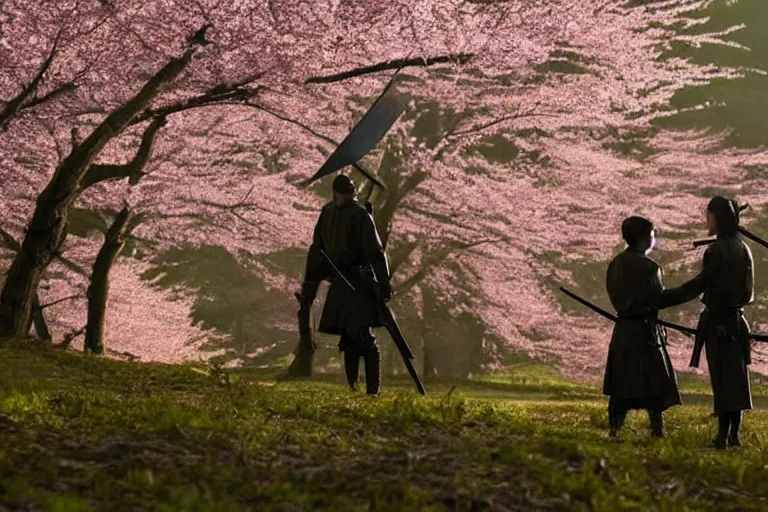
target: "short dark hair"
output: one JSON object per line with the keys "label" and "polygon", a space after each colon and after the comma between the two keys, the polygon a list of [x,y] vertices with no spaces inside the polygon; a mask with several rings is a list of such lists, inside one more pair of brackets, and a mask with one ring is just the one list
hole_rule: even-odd
{"label": "short dark hair", "polygon": [[631,216],[624,220],[621,227],[622,236],[627,245],[632,246],[642,238],[650,235],[650,233],[654,230],[654,226],[652,222],[646,218],[635,216]]}
{"label": "short dark hair", "polygon": [[343,174],[338,174],[334,179],[332,185],[332,189],[336,192],[343,194],[356,194],[356,187],[354,182],[348,176]]}
{"label": "short dark hair", "polygon": [[716,226],[717,224],[718,234],[729,236],[737,233],[739,224],[739,207],[736,202],[721,196],[714,196],[707,205],[707,211],[714,215]]}

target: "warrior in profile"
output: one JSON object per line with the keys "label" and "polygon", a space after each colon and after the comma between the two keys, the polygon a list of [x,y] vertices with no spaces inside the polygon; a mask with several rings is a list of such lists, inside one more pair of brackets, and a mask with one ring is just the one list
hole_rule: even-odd
{"label": "warrior in profile", "polygon": [[666,328],[657,324],[658,310],[681,303],[684,299],[676,299],[663,288],[661,268],[648,255],[655,244],[655,232],[653,224],[649,220],[639,217],[629,217],[621,224],[622,235],[628,248],[612,260],[608,267],[606,279],[607,292],[618,316],[610,343],[602,393],[609,396],[609,420],[611,437],[617,436],[630,409],[644,409],[648,411],[652,436],[664,438],[663,411],[672,406],[682,404],[675,373],[666,346]]}
{"label": "warrior in profile", "polygon": [[315,299],[320,281],[327,279],[331,282],[318,327],[319,331],[328,334],[340,335],[339,350],[343,352],[346,377],[350,387],[355,390],[361,357],[365,363],[366,390],[369,395],[377,395],[380,389],[380,348],[371,328],[382,326],[379,314],[379,301],[387,301],[391,298],[390,277],[387,259],[372,217],[364,205],[356,199],[356,188],[351,179],[341,173],[333,180],[333,200],[324,206],[314,230],[313,240],[308,253],[304,280],[301,292],[302,307],[308,308]]}
{"label": "warrior in profile", "polygon": [[720,196],[711,199],[707,207],[706,218],[709,234],[718,237],[704,252],[702,270],[696,277],[679,287],[668,291],[684,301],[691,300],[700,295],[705,308],[699,319],[693,353],[690,362],[690,367],[698,367],[702,348],[706,348],[706,356],[714,399],[714,411],[718,417],[719,429],[713,444],[716,449],[724,449],[728,446],[741,446],[739,434],[743,410],[752,410],[752,402],[748,368],[751,363],[750,328],[745,318],[743,307],[754,300],[754,264],[750,248],[738,237],[739,217],[739,207],[735,202]]}

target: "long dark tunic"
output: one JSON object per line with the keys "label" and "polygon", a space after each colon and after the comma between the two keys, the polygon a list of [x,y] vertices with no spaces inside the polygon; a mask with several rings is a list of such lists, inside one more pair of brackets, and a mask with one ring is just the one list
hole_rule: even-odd
{"label": "long dark tunic", "polygon": [[318,254],[320,249],[325,251],[355,289],[354,291],[326,265],[325,278],[329,279],[331,283],[318,326],[318,331],[330,334],[341,334],[345,332],[353,338],[357,338],[370,327],[380,327],[375,287],[376,282],[371,265],[373,261],[385,259],[384,249],[375,227],[374,220],[362,204],[355,200],[347,203],[341,207],[332,202],[324,206],[315,228],[310,254]]}
{"label": "long dark tunic", "polygon": [[690,300],[703,293],[701,300],[706,307],[699,317],[695,346],[690,365],[697,368],[701,349],[705,348],[714,399],[714,409],[717,414],[752,409],[751,390],[747,365],[751,364],[750,329],[744,316],[743,307],[754,300],[754,265],[751,251],[737,235],[726,237],[719,237],[717,241],[709,246],[704,254],[702,271],[693,279],[679,287],[667,291],[683,300]]}
{"label": "long dark tunic", "polygon": [[619,318],[615,325],[609,348],[602,393],[622,402],[625,409],[652,409],[663,410],[682,403],[678,387],[676,375],[666,348],[666,333],[664,328],[656,323],[658,310],[674,304],[664,289],[659,265],[642,253],[628,249],[611,260],[606,277],[606,289]]}

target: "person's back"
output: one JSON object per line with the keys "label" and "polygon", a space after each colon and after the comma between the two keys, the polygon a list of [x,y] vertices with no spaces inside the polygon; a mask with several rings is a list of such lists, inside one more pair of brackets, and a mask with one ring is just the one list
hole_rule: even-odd
{"label": "person's back", "polygon": [[644,253],[628,249],[615,257],[609,265],[606,277],[606,287],[609,297],[614,308],[620,316],[644,316],[656,314],[657,308],[652,302],[654,289],[648,288],[659,270],[659,266],[654,261],[647,257]]}
{"label": "person's back", "polygon": [[701,300],[710,310],[725,309],[737,309],[753,302],[754,298],[754,268],[753,257],[749,248],[737,235],[722,237],[708,247],[706,252],[707,258],[713,261],[716,267],[712,273]]}
{"label": "person's back", "polygon": [[369,215],[364,205],[354,198],[340,206],[332,202],[327,203],[323,208],[319,219],[317,229],[324,249],[334,263],[341,269],[346,269],[368,264],[370,259],[369,252],[383,252],[377,233],[366,234],[364,223],[370,223]]}

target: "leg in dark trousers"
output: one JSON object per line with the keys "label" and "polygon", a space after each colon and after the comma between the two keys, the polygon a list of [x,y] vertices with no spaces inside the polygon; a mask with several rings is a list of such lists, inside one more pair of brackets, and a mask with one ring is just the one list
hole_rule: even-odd
{"label": "leg in dark trousers", "polygon": [[730,413],[730,434],[728,440],[728,445],[735,447],[740,447],[741,445],[739,434],[742,416],[742,411],[738,411]]}
{"label": "leg in dark trousers", "polygon": [[731,413],[722,413],[718,415],[718,432],[713,444],[716,449],[721,450],[725,449],[727,445],[728,432],[731,420]]}
{"label": "leg in dark trousers", "polygon": [[609,413],[610,434],[613,438],[617,436],[625,421],[628,410],[622,402],[621,400],[611,397],[609,401],[608,411]]}
{"label": "leg in dark trousers", "polygon": [[339,343],[339,349],[344,353],[344,361],[345,373],[348,385],[351,389],[355,390],[359,372],[360,354],[358,348],[352,339],[344,332]]}
{"label": "leg in dark trousers", "polygon": [[366,386],[367,394],[372,395],[378,394],[380,389],[380,368],[381,356],[379,346],[375,339],[364,352]]}
{"label": "leg in dark trousers", "polygon": [[651,431],[651,435],[654,437],[661,438],[665,437],[664,429],[663,416],[663,412],[658,409],[648,409],[648,413],[650,421]]}

